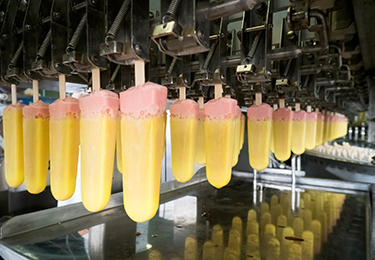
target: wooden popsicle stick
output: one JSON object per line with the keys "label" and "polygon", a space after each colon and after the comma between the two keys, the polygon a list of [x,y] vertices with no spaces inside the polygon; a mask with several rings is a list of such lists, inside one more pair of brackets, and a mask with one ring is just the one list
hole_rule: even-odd
{"label": "wooden popsicle stick", "polygon": [[279,108],[285,108],[285,99],[281,98],[280,100],[279,98]]}
{"label": "wooden popsicle stick", "polygon": [[64,74],[59,74],[59,91],[60,99],[64,99],[66,96],[66,79]]}
{"label": "wooden popsicle stick", "polygon": [[306,110],[308,111],[306,112],[310,112],[308,113],[312,112],[312,107],[309,105],[308,105]]}
{"label": "wooden popsicle stick", "polygon": [[262,104],[262,93],[256,93],[255,96],[255,105],[258,106]]}
{"label": "wooden popsicle stick", "polygon": [[181,100],[185,100],[186,98],[186,87],[179,87],[179,99]]}
{"label": "wooden popsicle stick", "polygon": [[221,98],[222,96],[222,84],[220,83],[216,83],[215,86],[215,99]]}
{"label": "wooden popsicle stick", "polygon": [[278,109],[278,105],[277,104],[273,104],[273,109],[274,111]]}
{"label": "wooden popsicle stick", "polygon": [[139,86],[144,84],[145,82],[145,64],[144,60],[140,60],[142,59],[138,60],[135,60],[134,66],[135,74],[135,86]]}
{"label": "wooden popsicle stick", "polygon": [[16,105],[17,101],[17,95],[16,86],[15,84],[11,84],[11,93],[12,105]]}
{"label": "wooden popsicle stick", "polygon": [[[296,103],[295,106],[295,110],[296,112],[301,110],[300,105],[300,103]],[[311,111],[310,110],[310,112],[311,112]]]}
{"label": "wooden popsicle stick", "polygon": [[33,80],[32,82],[33,90],[33,103],[35,103],[39,101],[39,82],[37,80]]}
{"label": "wooden popsicle stick", "polygon": [[199,109],[203,109],[204,107],[204,97],[202,96],[203,97],[199,97],[198,101]]}
{"label": "wooden popsicle stick", "polygon": [[315,112],[318,113],[319,113],[319,108],[315,108]]}
{"label": "wooden popsicle stick", "polygon": [[101,90],[100,89],[100,69],[97,67],[93,67],[92,70],[92,88],[93,92]]}

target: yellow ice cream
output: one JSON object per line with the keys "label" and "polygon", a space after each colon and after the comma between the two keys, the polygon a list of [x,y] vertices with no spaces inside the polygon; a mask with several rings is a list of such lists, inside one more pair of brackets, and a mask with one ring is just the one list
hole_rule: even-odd
{"label": "yellow ice cream", "polygon": [[198,114],[197,129],[196,144],[195,157],[195,161],[197,164],[204,165],[206,162],[205,142],[204,120],[204,111],[203,109],[199,109]]}
{"label": "yellow ice cream", "polygon": [[274,141],[275,156],[279,161],[284,161],[288,160],[291,154],[291,147],[292,125],[292,111],[287,108],[281,108],[273,112],[273,126],[272,124],[273,129]]}
{"label": "yellow ice cream", "polygon": [[75,189],[79,150],[79,146],[80,142],[79,137],[79,118],[80,114],[79,103],[77,99],[68,97],[63,100],[59,99],[57,100],[49,106],[50,118],[50,160],[51,190],[53,195],[56,200],[68,200],[74,193]]}
{"label": "yellow ice cream", "polygon": [[155,214],[158,208],[159,204],[160,180],[161,176],[161,167],[165,149],[165,133],[167,90],[165,87],[152,83],[147,82],[143,85],[131,88],[120,94],[121,110],[121,129],[123,169],[123,190],[124,204],[126,212],[131,219],[137,222],[143,222],[152,218]]}
{"label": "yellow ice cream", "polygon": [[234,144],[234,148],[232,166],[233,168],[238,162],[238,158],[240,150],[241,134],[241,111],[239,107],[236,107],[236,116],[234,122],[235,120],[235,129]]}
{"label": "yellow ice cream", "polygon": [[121,121],[119,117],[118,119],[117,127],[116,144],[116,158],[118,171],[121,173],[123,172],[122,159],[122,150],[121,133]]}
{"label": "yellow ice cream", "polygon": [[198,119],[197,120],[198,110],[198,104],[192,100],[186,100],[188,99],[175,102],[170,106],[171,115],[170,122],[171,138],[172,160],[172,171],[176,180],[180,182],[185,182],[191,179],[194,174],[195,157],[197,129]]}
{"label": "yellow ice cream", "polygon": [[86,209],[93,212],[101,211],[106,206],[109,201],[111,193],[113,169],[115,150],[118,110],[119,102],[117,94],[106,90],[100,90],[92,93],[80,99],[80,107],[81,111],[80,128],[81,154],[81,179],[82,201]]}
{"label": "yellow ice cream", "polygon": [[236,104],[235,100],[227,98],[218,98],[220,99],[211,100],[205,104],[205,136],[206,158],[206,168],[207,178],[211,185],[215,186],[216,188],[220,188],[228,184],[231,178],[231,169],[233,162],[234,147]]}
{"label": "yellow ice cream", "polygon": [[260,105],[254,105],[247,109],[248,125],[248,139],[249,159],[251,167],[256,170],[260,171],[268,167],[269,161],[269,152],[271,135],[272,125],[272,108],[268,105],[264,103]]}
{"label": "yellow ice cream", "polygon": [[299,155],[303,153],[304,153],[305,149],[306,133],[306,112],[302,110],[295,112],[293,114],[292,124],[292,128],[291,149],[293,153]]}
{"label": "yellow ice cream", "polygon": [[41,192],[45,189],[47,181],[49,157],[49,113],[48,104],[41,101],[39,101],[23,108],[23,124],[24,158],[25,186],[28,191],[33,194],[37,194]]}
{"label": "yellow ice cream", "polygon": [[10,187],[18,187],[23,183],[24,179],[24,165],[23,142],[23,118],[22,109],[25,106],[19,103],[15,105],[10,105],[5,108],[3,112],[3,120],[4,142],[4,158],[5,176],[7,183]]}
{"label": "yellow ice cream", "polygon": [[324,117],[323,115],[319,113],[317,119],[316,137],[316,146],[318,146],[322,144],[323,142],[324,123]]}

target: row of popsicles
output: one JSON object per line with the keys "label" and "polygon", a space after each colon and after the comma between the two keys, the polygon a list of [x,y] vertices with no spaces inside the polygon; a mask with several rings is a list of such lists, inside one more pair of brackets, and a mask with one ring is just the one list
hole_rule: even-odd
{"label": "row of popsicles", "polygon": [[[343,194],[334,194],[323,192],[310,191],[302,194],[301,205],[302,213],[297,217],[290,216],[290,193],[283,193],[280,198],[274,194],[270,200],[271,209],[267,202],[263,202],[261,209],[261,218],[258,220],[257,212],[253,209],[249,210],[245,228],[241,218],[237,216],[233,218],[231,228],[228,235],[227,246],[224,248],[224,231],[221,225],[212,226],[211,239],[203,244],[202,253],[198,249],[198,241],[193,237],[187,237],[185,241],[184,260],[236,260],[245,259],[288,260],[313,260],[315,255],[320,254],[322,243],[326,242],[328,238],[328,234],[332,232],[332,228],[339,216],[345,197]],[[151,250],[149,254],[149,260],[160,260],[164,259],[159,250]],[[173,260],[182,260],[178,256]],[[319,204],[324,202],[324,208]],[[311,215],[316,211],[316,216]],[[316,198],[316,204],[312,203]]]}
{"label": "row of popsicles", "polygon": [[[99,211],[106,206],[110,198],[115,145],[117,139],[118,168],[123,173],[124,205],[129,216],[134,220],[140,222],[150,219],[157,211],[159,198],[161,163],[164,155],[167,88],[153,83],[147,83],[122,92],[119,99],[117,94],[103,90],[94,92],[77,100],[72,98],[59,99],[50,105],[39,101],[26,106],[19,104],[8,106],[4,112],[5,168],[7,182],[12,187],[17,187],[25,180],[27,190],[34,194],[42,192],[46,187],[49,160],[50,164],[52,194],[58,200],[66,200],[74,194],[79,150],[81,146],[81,164],[82,200],[85,207],[91,211]],[[238,156],[243,144],[245,121],[236,100],[219,96],[203,105],[202,98],[199,106],[195,101],[185,99],[183,92],[179,101],[173,103],[170,109],[171,117],[172,167],[175,178],[181,182],[187,181],[194,175],[194,161],[206,165],[207,179],[214,187],[221,188],[230,181],[232,167],[237,164]],[[248,110],[250,164],[257,170],[267,168],[268,162],[271,136],[273,136],[274,151],[278,159],[284,159],[277,155],[286,152],[290,157],[292,111],[286,108],[281,108],[273,112],[273,135],[271,135],[271,123],[272,109],[267,104],[261,104],[258,96],[258,102]]]}
{"label": "row of popsicles", "polygon": [[323,143],[340,137],[346,135],[347,127],[347,119],[342,115],[329,113],[319,113],[318,109],[314,112],[311,111],[311,107],[307,106],[307,112],[300,109],[300,104],[296,104],[295,111],[285,107],[285,101],[280,98],[280,107],[274,105],[273,109],[267,104],[261,103],[261,95],[257,93],[255,104],[247,109],[248,125],[248,136],[249,160],[252,168],[259,171],[264,169],[268,166],[270,149],[274,153],[276,158],[281,161],[285,161],[289,159],[292,153],[299,155],[304,153],[305,149],[313,149]]}

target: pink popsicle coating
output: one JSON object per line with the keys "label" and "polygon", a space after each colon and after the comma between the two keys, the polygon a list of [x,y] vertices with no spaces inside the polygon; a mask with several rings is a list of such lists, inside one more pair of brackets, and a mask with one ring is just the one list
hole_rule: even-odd
{"label": "pink popsicle coating", "polygon": [[318,118],[318,116],[316,112],[307,112],[306,116],[306,120],[311,121],[316,121]]}
{"label": "pink popsicle coating", "polygon": [[207,119],[227,119],[235,117],[238,115],[237,105],[237,101],[233,99],[229,98],[220,98],[216,99],[213,99],[209,101],[205,104],[204,111],[204,113]]}
{"label": "pink popsicle coating", "polygon": [[205,118],[204,109],[198,109],[198,113],[197,116],[198,120],[203,121],[204,121]]}
{"label": "pink popsicle coating", "polygon": [[324,115],[320,113],[318,113],[317,118],[318,121],[323,121],[324,123]]}
{"label": "pink popsicle coating", "polygon": [[119,99],[117,94],[107,90],[99,90],[101,91],[96,91],[80,98],[79,101],[79,105],[81,112],[81,116],[96,116],[105,114],[113,116],[117,116],[118,114],[119,103]]}
{"label": "pink popsicle coating", "polygon": [[167,96],[167,88],[163,86],[150,82],[146,82],[145,84],[136,87],[132,87],[125,91],[120,94],[120,104],[121,112],[125,115],[130,116],[136,118],[144,118],[148,116],[158,115],[165,112],[166,108]]}
{"label": "pink popsicle coating", "polygon": [[272,119],[272,115],[273,111],[272,107],[265,103],[263,103],[259,105],[254,105],[248,108],[247,111],[247,115],[249,120],[263,121],[270,120]]}
{"label": "pink popsicle coating", "polygon": [[58,119],[62,119],[66,116],[70,114],[70,115],[74,115],[75,117],[79,117],[80,113],[79,100],[75,98],[69,97],[64,98],[66,99],[58,99],[49,106],[49,111],[51,118]]}
{"label": "pink popsicle coating", "polygon": [[26,117],[44,118],[49,117],[49,104],[42,102],[44,101],[39,100],[39,101],[35,103],[31,103],[27,106],[24,106],[22,112],[23,112],[23,116]]}
{"label": "pink popsicle coating", "polygon": [[19,103],[16,103],[16,105],[10,105],[6,106],[4,110],[7,111],[9,111],[15,108],[21,108],[25,107],[25,105],[21,103],[17,102]]}
{"label": "pink popsicle coating", "polygon": [[298,111],[297,111],[293,113],[293,121],[301,121],[306,120],[306,112],[302,110]]}
{"label": "pink popsicle coating", "polygon": [[275,110],[273,113],[273,120],[287,121],[291,121],[293,117],[293,113],[290,109],[286,108],[282,108]]}
{"label": "pink popsicle coating", "polygon": [[173,103],[170,107],[171,116],[177,116],[182,118],[193,117],[197,117],[199,108],[198,103],[195,102],[195,101],[187,99],[183,100],[178,100]]}

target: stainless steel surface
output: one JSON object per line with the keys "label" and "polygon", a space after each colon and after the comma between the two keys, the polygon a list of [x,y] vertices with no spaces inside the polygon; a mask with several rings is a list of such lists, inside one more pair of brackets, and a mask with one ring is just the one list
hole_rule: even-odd
{"label": "stainless steel surface", "polygon": [[[239,217],[242,221],[242,227],[246,230],[246,222],[248,211],[253,208],[257,213],[260,220],[260,205],[264,202],[270,203],[271,196],[286,197],[291,195],[283,186],[290,183],[291,177],[260,173],[257,181],[262,187],[259,198],[261,203],[253,203],[252,188],[252,173],[233,172],[232,182],[226,187],[218,190],[209,185],[205,179],[203,170],[194,176],[194,183],[184,185],[174,182],[163,184],[163,191],[161,197],[161,204],[157,214],[151,221],[136,224],[127,218],[121,202],[116,207],[114,202],[118,199],[118,195],[113,195],[111,201],[112,207],[97,213],[93,213],[48,225],[40,222],[31,229],[21,233],[17,232],[0,240],[0,251],[1,257],[13,253],[12,259],[103,259],[107,260],[128,259],[148,259],[151,252],[159,251],[165,259],[183,259],[185,242],[186,237],[193,237],[197,239],[198,249],[198,259],[201,259],[204,242],[210,240],[212,230],[215,224],[220,224],[223,229],[224,241],[224,248],[227,244],[227,238],[232,227],[232,218]],[[365,227],[372,224],[370,208],[370,185],[357,184],[340,181],[326,181],[296,177],[296,191],[315,193],[319,190],[324,193],[329,192],[335,192],[347,195],[341,213],[326,242],[322,246],[322,253],[315,259],[368,259],[371,252],[369,237],[371,232]],[[244,236],[240,259],[246,259],[246,238]],[[29,215],[29,218],[23,218],[22,222],[32,222],[36,224],[35,215]],[[48,213],[51,218],[58,217],[59,208]],[[83,205],[72,205],[65,207],[71,210]],[[22,220],[16,218],[9,221],[14,223]],[[281,186],[272,186],[272,181]]]}

